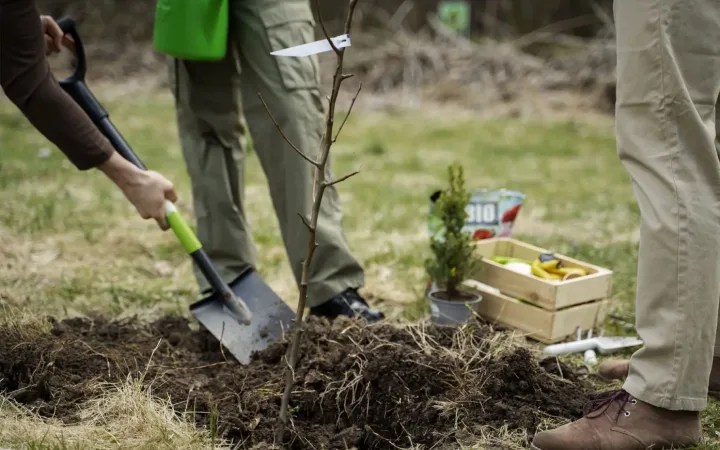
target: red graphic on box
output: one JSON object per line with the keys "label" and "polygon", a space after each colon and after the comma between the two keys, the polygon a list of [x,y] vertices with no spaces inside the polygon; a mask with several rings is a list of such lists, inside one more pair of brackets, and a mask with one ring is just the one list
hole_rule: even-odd
{"label": "red graphic on box", "polygon": [[473,234],[472,239],[475,240],[479,240],[491,238],[495,236],[495,234],[493,230],[483,229],[477,229]]}

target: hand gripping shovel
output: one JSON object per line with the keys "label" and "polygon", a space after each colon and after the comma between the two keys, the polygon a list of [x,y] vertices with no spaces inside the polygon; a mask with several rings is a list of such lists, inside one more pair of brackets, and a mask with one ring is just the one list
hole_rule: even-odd
{"label": "hand gripping shovel", "polygon": [[[292,327],[295,314],[272,290],[253,269],[249,269],[239,276],[228,285],[223,281],[195,235],[172,203],[167,201],[165,205],[168,223],[186,251],[190,255],[212,287],[211,294],[190,306],[190,310],[194,317],[227,348],[240,363],[247,364],[253,351],[261,350],[280,339],[283,333]],[[108,113],[104,110],[85,83],[86,63],[83,45],[72,19],[67,17],[57,21],[60,28],[74,40],[77,63],[73,74],[58,83],[87,114],[120,155],[142,169],[147,169],[111,122]]]}

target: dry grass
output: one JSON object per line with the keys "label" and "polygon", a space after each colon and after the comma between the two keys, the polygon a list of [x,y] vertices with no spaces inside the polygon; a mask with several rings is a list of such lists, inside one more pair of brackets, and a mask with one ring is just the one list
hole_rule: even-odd
{"label": "dry grass", "polygon": [[[528,448],[527,434],[521,430],[511,430],[506,427],[496,428],[474,423],[468,408],[478,407],[478,394],[483,388],[490,375],[487,371],[487,364],[524,346],[512,332],[500,332],[481,337],[474,333],[475,326],[470,325],[459,327],[452,336],[452,343],[441,343],[427,330],[428,322],[415,322],[399,321],[394,325],[410,335],[415,345],[411,348],[374,334],[369,342],[358,343],[351,340],[354,346],[347,350],[348,357],[355,361],[343,379],[328,384],[326,390],[320,396],[320,402],[329,397],[336,402],[338,409],[349,415],[357,410],[367,416],[370,402],[370,384],[366,382],[368,355],[382,352],[384,348],[401,347],[407,352],[403,360],[418,365],[418,369],[430,369],[437,372],[438,378],[434,382],[442,382],[443,376],[450,374],[450,379],[446,380],[449,386],[465,386],[465,396],[448,400],[428,402],[423,407],[436,409],[444,420],[454,421],[455,425],[452,435],[438,437],[438,441],[432,448],[412,444],[412,436],[408,433],[405,438],[412,445],[404,446],[388,441],[388,446],[396,449],[415,450],[462,448],[473,449],[488,448],[519,449]],[[444,364],[435,364],[431,367],[424,365],[422,356],[434,356]],[[563,423],[557,419],[547,418],[544,426]],[[350,330],[357,329],[357,325],[351,325],[341,333],[350,335]],[[370,325],[370,329],[381,325]]]}
{"label": "dry grass", "polygon": [[19,341],[27,342],[31,342],[43,333],[47,333],[50,329],[50,324],[40,316],[28,311],[3,305],[0,311],[0,328],[8,335],[17,336]]}
{"label": "dry grass", "polygon": [[129,379],[121,385],[102,386],[105,395],[81,405],[77,424],[66,425],[54,420],[43,420],[30,414],[22,407],[7,400],[0,400],[0,444],[13,445],[20,443],[31,449],[85,450],[151,449],[186,450],[219,450],[231,448],[226,443],[214,436],[213,430],[200,430],[193,425],[191,418],[186,420],[184,416],[191,416],[194,411],[180,411],[179,415],[169,401],[153,397],[151,393],[139,379]]}

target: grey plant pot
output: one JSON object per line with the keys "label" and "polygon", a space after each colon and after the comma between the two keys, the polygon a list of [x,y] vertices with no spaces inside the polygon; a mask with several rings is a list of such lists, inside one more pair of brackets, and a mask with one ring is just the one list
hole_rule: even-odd
{"label": "grey plant pot", "polygon": [[471,300],[462,300],[458,301],[444,300],[436,297],[434,294],[443,290],[433,290],[428,293],[428,297],[431,302],[431,322],[436,325],[449,326],[457,326],[465,324],[474,318],[474,314],[476,310],[476,305],[482,300],[482,296],[475,294],[471,294],[474,298]]}

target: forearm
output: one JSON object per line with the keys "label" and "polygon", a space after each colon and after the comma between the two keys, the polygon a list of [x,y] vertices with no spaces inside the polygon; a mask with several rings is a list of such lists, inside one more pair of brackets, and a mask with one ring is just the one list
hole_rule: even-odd
{"label": "forearm", "polygon": [[117,152],[115,152],[107,159],[96,167],[101,171],[123,191],[135,187],[142,181],[143,171],[125,159]]}
{"label": "forearm", "polygon": [[45,57],[45,43],[39,14],[34,0],[0,0],[0,82],[6,95],[22,112],[35,128],[58,147],[78,169],[83,170],[93,168],[107,161],[114,152],[113,148],[80,107],[66,94],[53,77]]}

